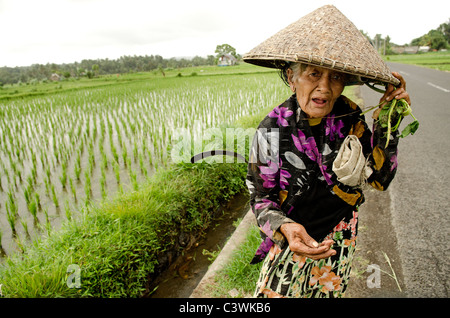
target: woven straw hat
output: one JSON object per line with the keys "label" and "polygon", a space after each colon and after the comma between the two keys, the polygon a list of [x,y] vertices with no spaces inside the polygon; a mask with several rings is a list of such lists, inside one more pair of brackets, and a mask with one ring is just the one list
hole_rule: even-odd
{"label": "woven straw hat", "polygon": [[397,86],[399,82],[398,78],[393,77],[390,70],[374,48],[350,20],[343,15],[337,8],[331,5],[326,5],[310,13],[291,24],[268,39],[243,56],[244,61],[261,66],[275,68],[284,68],[287,62],[300,62],[311,65],[315,65],[354,75],[352,81],[348,85],[369,83],[384,84],[389,83]]}

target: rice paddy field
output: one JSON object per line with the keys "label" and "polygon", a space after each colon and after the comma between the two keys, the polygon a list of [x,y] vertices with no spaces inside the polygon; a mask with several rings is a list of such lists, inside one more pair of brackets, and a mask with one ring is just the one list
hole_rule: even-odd
{"label": "rice paddy field", "polygon": [[167,167],[171,162],[171,152],[176,132],[183,131],[198,133],[206,128],[227,126],[245,116],[256,114],[265,108],[274,107],[290,95],[290,91],[280,80],[277,73],[249,65],[240,65],[232,67],[203,67],[142,74],[116,75],[90,80],[38,84],[34,86],[4,86],[0,93],[0,255],[4,256],[20,250],[23,245],[53,229],[57,229],[64,220],[76,218],[79,211],[92,202],[105,200],[125,191],[132,191],[156,171]]}
{"label": "rice paddy field", "polygon": [[439,52],[433,52],[414,54],[410,54],[390,55],[384,57],[386,61],[417,65],[434,69],[444,71],[450,71],[450,51],[441,51]]}

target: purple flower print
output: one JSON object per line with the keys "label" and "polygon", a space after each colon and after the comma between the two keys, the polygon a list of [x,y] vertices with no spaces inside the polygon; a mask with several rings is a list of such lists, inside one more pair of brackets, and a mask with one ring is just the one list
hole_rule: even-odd
{"label": "purple flower print", "polygon": [[272,238],[273,234],[273,229],[272,231],[270,223],[271,222],[267,221],[266,222],[261,229],[261,231],[269,237]]}
{"label": "purple flower print", "polygon": [[335,118],[335,115],[329,116],[326,121],[325,132],[326,136],[330,135],[330,141],[334,141],[336,133],[341,139],[345,136],[340,131],[344,126],[343,122],[344,121],[340,120],[335,124],[334,122]]}
{"label": "purple flower print", "polygon": [[256,253],[256,255],[258,255],[262,258],[264,258],[267,254],[274,243],[271,239],[273,235],[273,231],[271,228],[269,221],[268,220],[260,230],[267,236],[265,239],[261,244],[258,249]]}
{"label": "purple flower print", "polygon": [[[291,177],[290,173],[285,170],[279,168],[279,166],[275,163],[267,160],[267,166],[260,166],[259,168],[261,172],[260,176],[264,180],[263,187],[268,188],[272,188],[277,185],[276,180],[279,176],[279,185],[283,190],[289,184],[287,178]],[[281,167],[281,160],[280,165]]]}
{"label": "purple flower print", "polygon": [[290,178],[291,176],[291,174],[285,170],[280,169],[280,188],[284,190],[289,183],[288,184],[287,178]]}
{"label": "purple flower print", "polygon": [[398,164],[397,157],[398,150],[397,153],[390,158],[390,163],[391,161],[392,165],[390,169],[391,173],[397,166]]}
{"label": "purple flower print", "polygon": [[277,118],[277,122],[278,126],[282,126],[284,127],[288,126],[288,123],[286,119],[284,118],[290,117],[293,113],[294,112],[288,109],[289,108],[283,107],[277,106],[277,107],[273,109],[273,111],[269,113],[269,117],[273,118]]}
{"label": "purple flower print", "polygon": [[266,237],[265,239],[260,245],[255,254],[260,257],[261,260],[263,260],[270,250],[274,243],[269,237]]}
{"label": "purple flower print", "polygon": [[255,204],[255,209],[262,209],[268,207],[270,205],[272,205],[274,208],[279,209],[279,205],[276,203],[270,200],[266,199],[262,199],[262,203],[259,203]]}
{"label": "purple flower print", "polygon": [[263,187],[268,188],[272,188],[276,186],[276,177],[278,173],[278,167],[276,163],[269,161],[267,161],[267,166],[259,166],[259,168],[261,172],[260,177],[264,180],[263,185]]}
{"label": "purple flower print", "polygon": [[291,135],[293,139],[294,144],[299,151],[306,154],[310,159],[318,163],[320,169],[327,183],[330,185],[332,184],[331,175],[326,172],[327,166],[322,164],[322,154],[318,150],[314,137],[310,137],[306,139],[305,134],[300,130],[298,130],[298,137],[293,134]]}
{"label": "purple flower print", "polygon": [[281,169],[282,163],[281,159],[280,162],[280,188],[284,190],[289,183],[288,184],[287,178],[290,178],[291,176],[291,175],[288,171]]}
{"label": "purple flower print", "polygon": [[298,137],[293,134],[291,135],[293,139],[294,143],[294,144],[299,151],[306,154],[311,160],[316,161],[319,156],[319,154],[317,146],[314,138],[312,137],[306,138],[305,134],[300,130],[298,130]]}
{"label": "purple flower print", "polygon": [[322,162],[322,157],[320,154],[320,161],[318,161],[319,167],[328,185],[332,185],[331,176],[330,174],[326,172],[327,166],[323,165]]}

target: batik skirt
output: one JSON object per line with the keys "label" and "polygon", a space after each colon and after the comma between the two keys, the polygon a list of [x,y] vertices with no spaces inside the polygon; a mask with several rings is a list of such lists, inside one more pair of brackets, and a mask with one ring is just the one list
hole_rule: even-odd
{"label": "batik skirt", "polygon": [[337,251],[336,255],[325,259],[316,260],[294,254],[288,247],[281,249],[278,245],[274,244],[265,259],[260,274],[255,292],[255,297],[274,297],[333,298],[342,297],[346,291],[349,280],[353,256],[356,248],[357,226],[357,219],[358,213],[355,211],[352,218],[348,221],[342,220],[323,240],[333,239],[335,243],[331,247]]}

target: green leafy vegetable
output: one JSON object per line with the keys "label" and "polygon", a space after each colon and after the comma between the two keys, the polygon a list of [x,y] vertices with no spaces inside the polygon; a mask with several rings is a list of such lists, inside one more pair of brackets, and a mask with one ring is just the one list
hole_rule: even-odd
{"label": "green leafy vegetable", "polygon": [[[382,108],[379,114],[378,119],[379,123],[383,128],[387,128],[387,138],[385,147],[387,147],[389,142],[389,138],[390,134],[394,132],[399,128],[400,124],[404,117],[411,115],[413,117],[414,121],[406,126],[399,137],[403,138],[411,134],[412,135],[416,132],[419,127],[419,123],[412,113],[412,110],[408,103],[403,99],[394,99],[390,102],[385,104]],[[392,123],[394,112],[398,113],[398,117],[395,123]]]}
{"label": "green leafy vegetable", "polygon": [[416,120],[414,121],[405,127],[400,136],[402,138],[403,138],[409,135],[409,134],[413,135],[417,130],[419,126],[419,124],[418,120]]}

